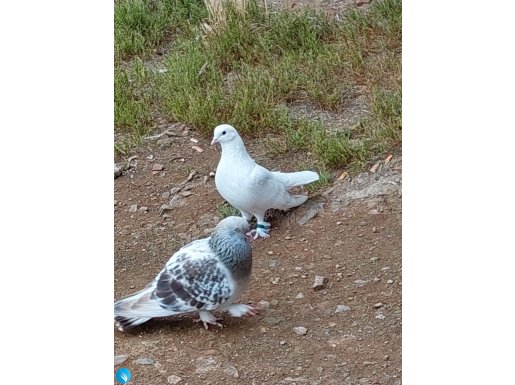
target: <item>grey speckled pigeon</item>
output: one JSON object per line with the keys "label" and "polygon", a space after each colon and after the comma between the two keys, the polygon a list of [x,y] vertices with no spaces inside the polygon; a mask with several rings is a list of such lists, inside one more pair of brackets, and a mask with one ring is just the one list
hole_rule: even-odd
{"label": "grey speckled pigeon", "polygon": [[173,255],[155,279],[142,290],[118,301],[114,305],[115,320],[119,330],[123,331],[125,328],[141,324],[154,317],[162,317],[178,315],[186,313],[198,313],[202,322],[207,330],[209,324],[221,326],[209,311],[228,311],[232,316],[255,315],[257,309],[243,304],[234,304],[234,302],[247,288],[250,280],[252,264],[252,252],[249,240],[244,234],[250,230],[248,222],[244,218],[232,216],[224,219],[217,225],[210,237],[194,241],[183,247]]}
{"label": "grey speckled pigeon", "polygon": [[260,237],[268,237],[268,229],[271,225],[264,220],[265,212],[271,208],[284,210],[301,205],[309,198],[305,195],[291,195],[287,190],[292,187],[304,185],[319,180],[319,175],[314,171],[304,171],[288,173],[272,172],[257,164],[249,155],[240,136],[234,127],[227,124],[223,124],[215,127],[213,139],[211,144],[220,143],[222,150],[221,158],[216,171],[215,182],[217,189],[224,199],[240,211],[243,217],[249,221],[254,215],[257,220],[257,226],[255,238]]}

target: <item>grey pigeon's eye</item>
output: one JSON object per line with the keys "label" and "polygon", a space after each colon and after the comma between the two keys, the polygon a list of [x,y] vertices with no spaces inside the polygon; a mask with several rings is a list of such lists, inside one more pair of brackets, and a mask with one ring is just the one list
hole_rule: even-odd
{"label": "grey pigeon's eye", "polygon": [[222,135],[225,135],[226,133],[226,131],[224,131],[223,130]]}

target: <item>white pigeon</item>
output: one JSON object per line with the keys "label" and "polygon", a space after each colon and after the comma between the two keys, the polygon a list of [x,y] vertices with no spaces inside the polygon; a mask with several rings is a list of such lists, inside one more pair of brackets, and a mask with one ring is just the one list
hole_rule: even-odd
{"label": "white pigeon", "polygon": [[250,229],[248,222],[241,217],[231,216],[220,221],[210,237],[194,241],[181,248],[170,259],[157,277],[142,290],[118,301],[114,305],[115,320],[119,330],[141,324],[154,317],[164,317],[190,313],[198,313],[200,318],[195,322],[202,321],[207,330],[208,324],[221,326],[209,311],[228,311],[234,317],[240,317],[244,315],[255,315],[258,309],[244,304],[234,304],[235,300],[244,292],[249,285],[252,265],[252,252],[249,240],[245,235]]}
{"label": "white pigeon", "polygon": [[319,175],[314,171],[304,171],[288,173],[272,172],[257,164],[247,152],[243,142],[235,128],[227,124],[223,124],[215,127],[213,139],[211,144],[220,143],[222,150],[221,158],[217,167],[215,177],[215,184],[222,197],[241,212],[242,216],[249,221],[254,215],[257,220],[257,227],[255,237],[268,237],[270,224],[264,220],[265,212],[271,208],[286,210],[301,205],[309,198],[305,195],[292,195],[288,192],[288,188],[304,185],[319,180]]}

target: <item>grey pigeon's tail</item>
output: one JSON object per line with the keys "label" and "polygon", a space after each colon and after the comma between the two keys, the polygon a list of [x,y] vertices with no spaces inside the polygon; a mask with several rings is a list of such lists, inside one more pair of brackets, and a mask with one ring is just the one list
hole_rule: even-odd
{"label": "grey pigeon's tail", "polygon": [[147,321],[152,317],[165,316],[169,314],[165,309],[161,308],[157,302],[151,300],[152,288],[148,286],[146,288],[114,303],[114,312],[116,324],[119,330],[123,331],[125,328],[136,326]]}
{"label": "grey pigeon's tail", "polygon": [[123,331],[127,329],[128,328],[136,326],[145,322],[149,320],[151,318],[128,318],[120,316],[116,316],[115,319],[118,330]]}
{"label": "grey pigeon's tail", "polygon": [[272,172],[273,175],[278,179],[287,187],[292,187],[299,186],[311,183],[318,180],[320,176],[316,172],[310,171],[302,171],[298,172],[287,173],[277,172]]}

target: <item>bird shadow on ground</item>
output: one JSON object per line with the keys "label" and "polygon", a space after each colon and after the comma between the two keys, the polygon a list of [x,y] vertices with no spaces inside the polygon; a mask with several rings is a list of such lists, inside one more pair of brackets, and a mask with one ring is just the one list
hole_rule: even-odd
{"label": "bird shadow on ground", "polygon": [[[193,321],[199,317],[194,315],[186,315],[188,316],[176,317],[165,317],[152,319],[143,324],[127,329],[119,333],[124,333],[128,335],[135,336],[142,334],[154,334],[158,333],[163,334],[177,334],[183,329],[200,329],[205,330],[201,323],[199,323]],[[238,329],[242,327],[248,327],[250,322],[254,319],[256,323],[266,312],[262,310],[258,315],[251,317],[240,317],[242,318],[232,317],[226,313],[212,313],[219,319],[218,321],[223,327],[209,326],[208,332],[231,329]]]}

